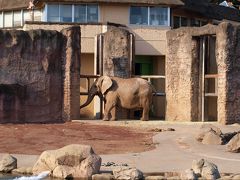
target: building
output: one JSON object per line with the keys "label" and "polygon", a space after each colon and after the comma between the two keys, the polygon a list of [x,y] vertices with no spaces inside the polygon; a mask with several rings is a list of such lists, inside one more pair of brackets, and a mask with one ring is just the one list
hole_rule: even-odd
{"label": "building", "polygon": [[[208,24],[218,24],[223,21],[236,22],[240,22],[239,10],[211,4],[206,0],[154,0],[150,1],[140,0],[124,0],[120,1],[110,0],[64,0],[60,1],[54,0],[36,0],[32,1],[26,0],[0,0],[0,28],[7,29],[13,28],[26,30],[37,29],[48,29],[60,31],[64,28],[73,25],[79,25],[81,29],[81,74],[88,75],[97,75],[99,67],[97,62],[99,54],[97,51],[97,39],[96,37],[106,32],[113,24],[122,26],[134,35],[134,49],[132,49],[135,55],[132,75],[145,75],[150,79],[161,96],[154,98],[154,108],[153,115],[158,118],[165,118],[166,105],[165,90],[165,73],[167,45],[167,31],[184,26],[191,27],[191,26],[198,27]],[[94,118],[99,111],[99,103],[97,99],[91,105],[81,111],[82,117]],[[88,88],[85,81],[81,80],[81,92],[85,92]],[[86,97],[81,96],[81,101],[85,101]]]}

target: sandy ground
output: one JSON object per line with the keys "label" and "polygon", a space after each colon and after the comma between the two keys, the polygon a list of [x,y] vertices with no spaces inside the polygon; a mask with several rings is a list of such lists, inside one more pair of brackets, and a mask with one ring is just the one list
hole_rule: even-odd
{"label": "sandy ground", "polygon": [[84,144],[91,145],[97,154],[114,154],[136,152],[148,151],[154,148],[154,146],[152,142],[153,132],[150,132],[146,129],[130,127],[114,126],[110,126],[102,124],[93,124],[79,121],[81,122],[70,122],[63,124],[26,124],[16,125],[10,124],[0,125],[0,153],[23,154],[34,155],[38,155],[42,152],[46,150],[55,149],[60,148],[66,145],[73,144]]}

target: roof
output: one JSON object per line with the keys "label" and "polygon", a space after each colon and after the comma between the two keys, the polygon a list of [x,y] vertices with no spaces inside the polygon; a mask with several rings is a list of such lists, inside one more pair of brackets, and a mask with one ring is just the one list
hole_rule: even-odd
{"label": "roof", "polygon": [[240,22],[240,11],[237,9],[227,7],[219,5],[213,4],[214,3],[209,3],[209,0],[184,0],[182,1],[186,4],[180,8],[197,13],[198,13],[202,16],[211,19],[221,20],[225,19],[233,21],[237,21]]}
{"label": "roof", "polygon": [[34,0],[36,3],[41,2],[64,2],[75,3],[79,2],[88,3],[114,3],[121,4],[119,3],[128,4],[144,4],[161,5],[174,5],[172,6],[180,5],[184,5],[184,3],[180,0]]}
{"label": "roof", "polygon": [[3,10],[11,10],[18,9],[27,8],[29,4],[29,0],[0,0],[0,11]]}

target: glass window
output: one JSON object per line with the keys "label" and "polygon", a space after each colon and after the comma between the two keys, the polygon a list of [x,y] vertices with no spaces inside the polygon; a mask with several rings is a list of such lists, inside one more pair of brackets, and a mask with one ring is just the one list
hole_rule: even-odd
{"label": "glass window", "polygon": [[98,22],[98,6],[96,5],[87,5],[87,22]]}
{"label": "glass window", "polygon": [[150,7],[150,25],[163,25],[167,26],[168,24],[168,8],[156,7]]}
{"label": "glass window", "polygon": [[60,22],[72,22],[72,5],[60,5]]}
{"label": "glass window", "polygon": [[12,27],[13,23],[12,24],[13,20],[12,12],[5,12],[4,15],[4,27]]}
{"label": "glass window", "polygon": [[148,7],[139,7],[135,6],[137,7],[132,6],[131,8],[130,6],[130,24],[144,25],[148,25]]}
{"label": "glass window", "polygon": [[74,15],[74,21],[77,22],[86,22],[87,18],[86,17],[86,5],[77,5],[75,6]]}
{"label": "glass window", "polygon": [[48,7],[48,14],[47,18],[49,22],[58,22],[60,21],[59,14],[59,5],[49,4]]}
{"label": "glass window", "polygon": [[31,21],[31,11],[29,10],[25,10],[23,13],[24,18],[23,16],[24,22],[27,21]]}
{"label": "glass window", "polygon": [[42,13],[41,10],[34,10],[34,21],[41,21],[42,17]]}
{"label": "glass window", "polygon": [[22,24],[21,22],[22,20],[22,16],[21,11],[14,11],[13,14],[13,25],[14,27],[19,26],[23,25]]}
{"label": "glass window", "polygon": [[0,28],[4,27],[3,26],[3,21],[2,12],[0,12]]}

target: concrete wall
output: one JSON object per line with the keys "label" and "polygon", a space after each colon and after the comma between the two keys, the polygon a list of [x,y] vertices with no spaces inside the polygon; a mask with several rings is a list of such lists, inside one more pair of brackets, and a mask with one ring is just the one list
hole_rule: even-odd
{"label": "concrete wall", "polygon": [[80,29],[75,27],[71,28],[65,29],[61,33],[54,31],[39,30],[25,31],[20,31],[14,30],[10,31],[4,30],[0,30],[0,45],[1,49],[0,54],[0,123],[51,122],[61,122],[75,118],[79,118],[79,101],[75,101],[74,98],[79,97],[79,77],[80,65],[78,56],[80,53]]}

